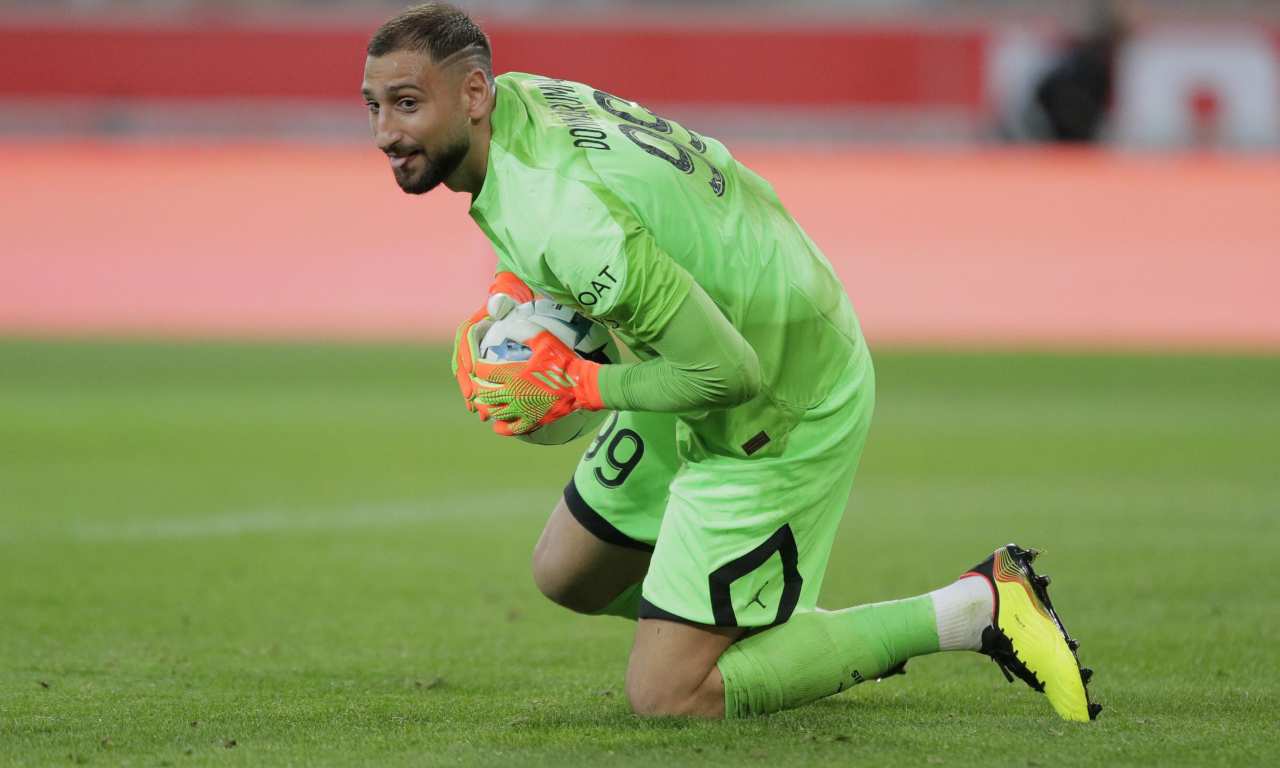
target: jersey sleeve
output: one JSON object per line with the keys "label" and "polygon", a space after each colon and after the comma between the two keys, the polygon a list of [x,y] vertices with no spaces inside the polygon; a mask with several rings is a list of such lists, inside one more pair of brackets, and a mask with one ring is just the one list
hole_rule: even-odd
{"label": "jersey sleeve", "polygon": [[599,372],[599,391],[606,406],[616,410],[685,413],[700,409],[733,407],[755,397],[760,391],[761,375],[757,355],[740,333],[731,325],[707,294],[695,282],[690,288],[674,315],[652,343],[658,357],[639,363],[602,366]]}
{"label": "jersey sleeve", "polygon": [[[551,266],[578,294],[578,302],[594,316],[614,322],[631,337],[653,348],[660,357],[641,363],[604,366],[600,374],[600,391],[608,407],[643,411],[686,412],[702,408],[721,408],[739,404],[757,395],[760,387],[759,363],[754,351],[687,271],[660,248],[652,234],[635,215],[603,186],[581,185],[597,202],[584,199],[578,211],[594,211],[596,231],[610,233],[599,241],[606,246],[603,262],[610,265],[592,274],[592,268],[580,269],[581,260],[569,260],[568,268],[558,266],[553,259]],[[572,229],[566,229],[563,236],[573,237]],[[621,280],[608,281],[615,273]]]}
{"label": "jersey sleeve", "polygon": [[693,280],[689,273],[661,249],[652,235],[639,219],[602,185],[566,180],[561,189],[560,222],[549,235],[544,260],[571,301],[593,317],[613,322],[630,336],[642,342],[651,341],[665,328],[688,293]]}
{"label": "jersey sleeve", "polygon": [[536,290],[610,324],[631,342],[638,342],[659,357],[643,363],[605,365],[600,372],[601,395],[607,405],[617,408],[677,412],[728,407],[754,397],[761,385],[758,358],[742,336],[683,266],[666,253],[644,222],[599,179],[569,178],[550,169],[533,167],[499,153],[498,160],[504,163],[500,186],[490,190],[490,195],[503,194],[498,216],[490,216],[486,206],[473,206],[472,215],[493,242],[507,244],[498,248],[500,267],[509,268]]}

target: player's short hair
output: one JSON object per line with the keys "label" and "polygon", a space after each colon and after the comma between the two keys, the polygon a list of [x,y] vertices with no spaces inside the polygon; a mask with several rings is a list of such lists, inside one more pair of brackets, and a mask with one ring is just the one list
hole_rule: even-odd
{"label": "player's short hair", "polygon": [[492,79],[492,53],[488,38],[476,23],[462,10],[446,2],[428,2],[408,8],[382,24],[369,40],[366,55],[377,57],[400,51],[415,51],[429,55],[433,62],[440,63],[452,57],[465,55],[472,56],[488,77]]}

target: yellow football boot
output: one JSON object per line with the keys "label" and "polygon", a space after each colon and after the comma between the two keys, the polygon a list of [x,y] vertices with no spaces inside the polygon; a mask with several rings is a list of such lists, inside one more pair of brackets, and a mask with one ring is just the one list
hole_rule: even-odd
{"label": "yellow football boot", "polygon": [[996,550],[991,556],[969,572],[985,578],[991,586],[994,598],[993,625],[983,631],[981,652],[993,659],[1011,683],[1015,675],[1036,690],[1045,694],[1056,712],[1064,719],[1085,722],[1095,719],[1102,708],[1100,704],[1090,703],[1086,686],[1092,676],[1092,670],[1080,667],[1076,651],[1079,644],[1070,637],[1054,609],[1047,593],[1049,577],[1036,574],[1030,565],[1039,552],[1010,544]]}

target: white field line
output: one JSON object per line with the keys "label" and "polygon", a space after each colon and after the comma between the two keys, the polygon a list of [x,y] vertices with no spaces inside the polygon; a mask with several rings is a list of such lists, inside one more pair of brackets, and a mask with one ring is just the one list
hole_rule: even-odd
{"label": "white field line", "polygon": [[540,491],[517,492],[509,491],[438,497],[428,501],[358,505],[342,508],[270,507],[189,518],[155,518],[112,521],[70,521],[64,526],[39,527],[13,536],[0,536],[11,541],[26,539],[68,539],[85,542],[182,540],[232,537],[263,533],[297,533],[405,527],[438,521],[479,517],[491,520],[519,514],[541,516],[549,514],[555,502],[554,492]]}

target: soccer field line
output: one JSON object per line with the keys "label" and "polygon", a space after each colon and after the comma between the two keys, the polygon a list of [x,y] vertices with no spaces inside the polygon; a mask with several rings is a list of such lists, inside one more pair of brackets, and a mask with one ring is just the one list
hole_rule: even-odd
{"label": "soccer field line", "polygon": [[[531,516],[541,522],[555,504],[555,490],[539,487],[435,495],[426,499],[357,503],[342,506],[298,503],[263,504],[198,514],[155,514],[103,519],[91,509],[23,521],[11,519],[0,527],[0,545],[33,542],[132,542],[198,540],[257,535],[304,535],[327,532],[402,528],[434,522]],[[1202,530],[1211,523],[1199,514],[1190,514],[1197,503],[1232,503],[1215,514],[1219,523],[1226,517],[1237,525],[1272,528],[1272,511],[1280,499],[1275,493],[1254,491],[1241,498],[1238,482],[1226,479],[1188,484],[1164,478],[1109,478],[1104,485],[1087,476],[1046,486],[1042,477],[1018,478],[1016,473],[993,485],[990,479],[954,477],[922,487],[913,477],[877,476],[857,484],[845,514],[848,522],[889,509],[938,504],[947,508],[958,498],[966,499],[974,513],[989,516],[993,506],[1011,513],[1019,509],[1086,509],[1109,515],[1121,508],[1130,519],[1158,518],[1162,525]]]}
{"label": "soccer field line", "polygon": [[[545,488],[520,488],[486,492],[435,496],[428,500],[360,503],[342,507],[295,504],[265,505],[195,516],[159,516],[122,518],[116,520],[66,519],[0,526],[0,544],[31,542],[134,542],[212,539],[265,534],[296,534],[400,528],[434,522],[530,516],[542,521],[555,503],[555,493]],[[1197,518],[1185,518],[1185,503],[1170,507],[1170,498],[1193,499],[1204,497],[1230,498],[1231,483],[1217,483],[1212,489],[1195,491],[1180,486],[1168,487],[1148,481],[1127,484],[1122,502],[1116,500],[1116,490],[1066,484],[1052,492],[1034,483],[992,489],[986,483],[955,480],[942,487],[920,488],[914,483],[894,478],[879,478],[856,487],[845,515],[853,520],[887,506],[913,505],[932,500],[977,495],[1002,501],[1010,510],[1029,503],[1037,507],[1071,505],[1093,509],[1121,505],[1129,516],[1158,516],[1166,523],[1200,528]],[[1229,514],[1237,524],[1270,522],[1270,499],[1252,498],[1249,504],[1235,507]]]}
{"label": "soccer field line", "polygon": [[[265,507],[190,518],[137,518],[114,521],[68,521],[66,525],[33,528],[27,531],[0,533],[0,539],[15,542],[33,540],[70,540],[80,542],[133,542],[226,538],[258,534],[305,534],[321,532],[403,527],[445,520],[458,520],[476,516],[505,517],[521,514],[543,514],[543,509],[529,509],[529,499],[544,495],[528,490],[509,489],[499,492],[444,496],[422,501],[361,504],[340,508],[317,509],[305,507]],[[548,495],[544,509],[548,514],[555,499]]]}

